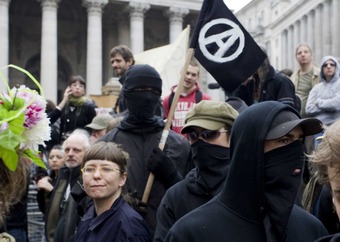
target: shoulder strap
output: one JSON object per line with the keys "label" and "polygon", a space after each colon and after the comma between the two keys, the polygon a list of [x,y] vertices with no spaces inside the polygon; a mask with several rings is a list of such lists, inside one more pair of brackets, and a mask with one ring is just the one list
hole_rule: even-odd
{"label": "shoulder strap", "polygon": [[[202,100],[202,96],[203,96],[202,92],[199,90],[198,90],[195,95],[195,102],[198,103]],[[168,108],[170,109],[171,108],[171,104],[173,100],[174,96],[174,92],[171,92],[170,97],[169,95],[169,100],[168,104],[169,102],[168,106],[169,104]]]}
{"label": "shoulder strap", "polygon": [[199,89],[196,93],[196,103],[199,103],[202,99],[203,94],[202,93]]}

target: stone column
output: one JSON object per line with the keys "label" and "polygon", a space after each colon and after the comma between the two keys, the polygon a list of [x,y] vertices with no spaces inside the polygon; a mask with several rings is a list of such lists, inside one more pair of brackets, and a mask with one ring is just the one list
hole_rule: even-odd
{"label": "stone column", "polygon": [[286,28],[282,33],[281,37],[282,39],[281,44],[282,42],[282,52],[281,54],[282,58],[281,67],[282,69],[287,67],[288,65],[288,60],[287,56],[288,50],[288,39],[287,34],[288,30]]}
{"label": "stone column", "polygon": [[41,2],[42,10],[42,22],[41,45],[41,59],[40,82],[45,94],[46,97],[56,103],[57,101],[58,68],[57,31],[57,10],[60,0],[37,0]]}
{"label": "stone column", "polygon": [[[0,45],[2,48],[0,58],[0,67],[8,66],[9,62],[9,5],[11,0],[0,0]],[[1,71],[6,81],[10,81],[8,79],[8,69],[3,69]],[[1,92],[5,90],[6,90],[5,85],[1,80],[0,83],[0,90]]]}
{"label": "stone column", "polygon": [[175,7],[170,7],[169,10],[166,11],[166,14],[169,18],[170,27],[169,40],[170,43],[173,43],[180,33],[182,32],[183,28],[183,17],[189,13],[189,10],[187,9]]}
{"label": "stone column", "polygon": [[298,68],[298,64],[295,57],[295,50],[298,45],[300,42],[300,23],[301,22],[297,21],[294,23],[293,30],[293,48],[291,49],[292,55],[292,60],[293,60],[292,64],[293,70],[297,69]]}
{"label": "stone column", "polygon": [[300,20],[300,42],[297,44],[306,43],[307,43],[307,17],[305,14]]}
{"label": "stone column", "polygon": [[130,16],[130,33],[131,49],[134,54],[137,53],[144,51],[144,15],[146,11],[150,8],[150,5],[145,3],[135,2],[130,2],[129,4]]}
{"label": "stone column", "polygon": [[293,38],[293,26],[289,26],[287,30],[287,40],[288,46],[287,57],[288,63],[287,61],[287,66],[283,67],[284,68],[289,68],[293,69],[294,58],[293,51],[294,53]]}
{"label": "stone column", "polygon": [[340,57],[340,47],[339,43],[340,37],[340,31],[337,31],[333,28],[331,26],[338,26],[339,24],[340,19],[339,15],[340,9],[340,2],[337,0],[333,0],[332,3],[331,10],[332,12],[331,25],[330,28],[332,29],[331,34],[332,34],[331,39],[331,43],[332,49],[331,51],[332,55],[333,55],[339,59]]}
{"label": "stone column", "polygon": [[311,11],[307,16],[307,43],[310,47],[312,50],[313,56],[315,55],[315,51],[314,36],[314,29],[313,25],[314,21],[314,11]]}
{"label": "stone column", "polygon": [[322,47],[321,49],[322,57],[325,55],[333,55],[333,53],[331,53],[331,28],[333,33],[338,31],[334,29],[331,24],[331,20],[330,15],[331,17],[330,4],[330,0],[326,0],[323,5],[322,17],[323,21],[322,28]]}
{"label": "stone column", "polygon": [[87,36],[87,49],[86,66],[86,70],[87,94],[99,95],[103,92],[101,90],[103,82],[102,77],[102,10],[104,6],[108,3],[108,0],[83,0],[83,6],[87,8],[88,17]]}
{"label": "stone column", "polygon": [[321,59],[322,53],[322,28],[324,27],[322,23],[322,17],[321,13],[322,9],[321,10],[321,5],[318,5],[315,9],[315,14],[314,23],[313,27],[315,31],[314,33],[315,47],[315,59],[316,63],[319,63]]}

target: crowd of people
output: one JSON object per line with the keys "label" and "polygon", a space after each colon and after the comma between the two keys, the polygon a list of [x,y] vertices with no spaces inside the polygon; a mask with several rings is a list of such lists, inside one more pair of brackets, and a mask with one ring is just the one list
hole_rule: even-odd
{"label": "crowd of people", "polygon": [[[313,64],[312,49],[306,44],[300,44],[295,51],[299,69],[293,72],[288,70],[277,71],[267,58],[256,73],[243,82],[236,90],[223,101],[214,100],[199,88],[200,66],[193,58],[185,71],[183,86],[172,86],[170,94],[162,99],[162,79],[158,72],[150,65],[136,64],[130,48],[122,45],[114,47],[110,53],[111,65],[122,86],[117,102],[109,114],[96,113],[97,104],[86,96],[86,80],[81,76],[72,74],[60,104],[54,105],[51,101],[45,113],[50,120],[51,138],[41,150],[41,158],[46,161],[47,170],[40,168],[31,173],[28,156],[19,156],[17,168],[11,172],[2,155],[0,162],[0,237],[11,241],[28,242],[27,231],[27,218],[22,218],[26,211],[19,212],[19,205],[24,205],[30,176],[37,186],[37,200],[39,208],[44,215],[44,227],[45,240],[49,242],[82,241],[256,241],[286,242],[337,241],[340,237],[340,191],[340,140],[338,133],[340,129],[340,65],[334,56],[324,56],[319,68]],[[175,108],[171,109],[176,91],[180,92]],[[167,120],[171,111],[175,112],[172,120]],[[18,233],[20,229],[26,233],[24,237]]]}

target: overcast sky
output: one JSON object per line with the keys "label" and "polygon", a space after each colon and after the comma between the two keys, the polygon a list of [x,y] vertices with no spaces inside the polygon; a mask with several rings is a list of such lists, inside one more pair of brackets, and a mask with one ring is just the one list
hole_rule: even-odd
{"label": "overcast sky", "polygon": [[230,10],[234,10],[235,12],[237,11],[250,2],[252,0],[224,0],[224,1]]}

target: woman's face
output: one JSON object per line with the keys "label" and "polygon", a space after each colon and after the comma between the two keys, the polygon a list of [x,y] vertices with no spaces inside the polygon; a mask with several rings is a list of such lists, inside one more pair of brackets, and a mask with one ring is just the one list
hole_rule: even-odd
{"label": "woman's face", "polygon": [[116,200],[120,196],[122,187],[126,181],[127,175],[125,172],[123,175],[117,164],[111,161],[103,160],[88,160],[82,169],[83,175],[83,179],[84,189],[88,196],[94,199],[94,201],[98,200],[103,201],[108,201],[108,202]]}
{"label": "woman's face", "polygon": [[72,95],[72,96],[76,97],[80,97],[84,95],[85,93],[85,85],[79,82],[80,81],[74,81],[76,82],[72,83],[70,87],[72,92],[71,91]]}
{"label": "woman's face", "polygon": [[49,160],[48,158],[50,168],[55,171],[59,171],[57,170],[65,165],[65,156],[64,152],[60,149],[52,149],[49,154]]}

